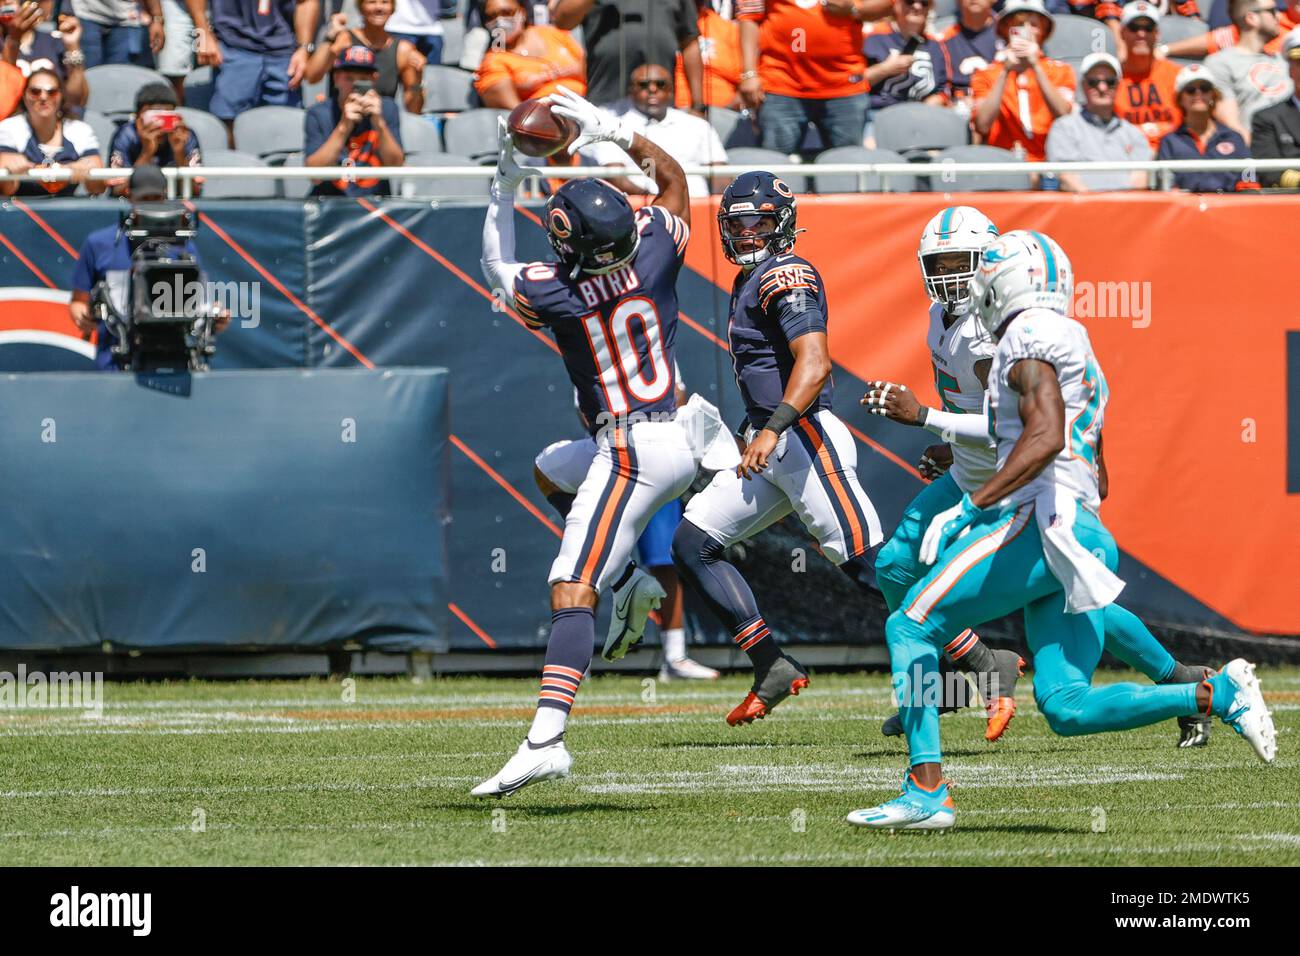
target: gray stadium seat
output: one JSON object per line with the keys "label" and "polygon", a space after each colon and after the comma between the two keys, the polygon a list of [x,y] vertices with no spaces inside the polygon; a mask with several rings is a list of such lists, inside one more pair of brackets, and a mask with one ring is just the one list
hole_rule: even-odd
{"label": "gray stadium seat", "polygon": [[1044,45],[1044,50],[1049,57],[1056,59],[1085,56],[1090,53],[1105,51],[1113,55],[1117,52],[1114,36],[1108,27],[1098,20],[1074,15],[1056,15],[1053,32]]}
{"label": "gray stadium seat", "polygon": [[[489,194],[491,179],[487,177],[471,179],[449,178],[405,179],[397,189],[399,195],[408,198],[428,199],[437,198],[486,198]],[[479,165],[468,156],[443,153],[412,153],[407,155],[405,165],[409,167],[428,166],[468,166]]]}
{"label": "gray stadium seat", "polygon": [[1159,38],[1161,43],[1171,43],[1205,34],[1208,30],[1207,24],[1198,18],[1169,15],[1161,18],[1159,25]]}
{"label": "gray stadium seat", "polygon": [[86,70],[85,76],[89,92],[85,107],[112,117],[123,118],[134,111],[135,97],[138,90],[148,83],[162,83],[170,87],[170,81],[156,71],[128,64],[105,64]]}
{"label": "gray stadium seat", "polygon": [[[812,178],[817,193],[900,192],[916,192],[916,178],[912,176],[896,175],[888,176],[888,190],[882,189],[881,177],[876,174],[861,175],[847,174],[817,174],[814,170]],[[817,156],[814,164],[849,163],[901,163],[906,161],[903,156],[893,151],[852,146],[828,149]]]}
{"label": "gray stadium seat", "polygon": [[109,161],[109,149],[114,135],[119,125],[111,118],[94,110],[86,110],[83,115],[83,121],[90,125],[100,143],[100,155],[106,166]]}
{"label": "gray stadium seat", "polygon": [[423,77],[425,95],[423,111],[427,113],[440,112],[459,112],[471,109],[471,97],[473,82],[473,74],[452,66],[436,65],[427,65]]}
{"label": "gray stadium seat", "polygon": [[[277,181],[271,178],[261,179],[225,178],[211,177],[206,179],[202,192],[202,198],[209,199],[244,198],[277,198],[279,191]],[[215,150],[204,155],[204,165],[214,167],[267,167],[266,163],[256,156],[241,151],[225,150]]]}
{"label": "gray stadium seat", "polygon": [[[957,0],[935,0],[933,7],[933,15],[937,18],[944,18],[951,17],[955,18],[958,14],[958,5]],[[940,32],[936,27],[934,32]]]}
{"label": "gray stadium seat", "polygon": [[184,105],[202,110],[209,110],[213,91],[213,72],[211,66],[203,66],[192,70],[184,79]]}
{"label": "gray stadium seat", "polygon": [[[1030,173],[1008,170],[1005,174],[979,175],[955,173],[950,176],[931,177],[931,192],[998,191],[1030,190],[1032,186]],[[934,164],[941,164],[947,160],[966,163],[1001,163],[1014,164],[1020,161],[1009,151],[985,145],[971,145],[942,150],[934,160]]]}
{"label": "gray stadium seat", "polygon": [[273,157],[280,157],[303,149],[305,111],[297,107],[277,106],[262,106],[240,113],[234,120],[234,140],[237,150],[266,159]]}
{"label": "gray stadium seat", "polygon": [[[788,156],[777,151],[758,148],[745,148],[728,149],[728,165],[749,166],[761,169],[772,166],[787,165],[791,162]],[[795,193],[807,192],[809,188],[808,179],[805,175],[780,176]]]}
{"label": "gray stadium seat", "polygon": [[179,109],[185,123],[198,138],[200,150],[205,154],[211,150],[228,149],[227,129],[224,123],[212,114],[189,106],[184,106]]}
{"label": "gray stadium seat", "polygon": [[462,55],[465,30],[463,18],[458,17],[452,20],[442,20],[444,43],[441,58],[441,63],[447,65],[457,65]]}
{"label": "gray stadium seat", "polygon": [[[284,179],[278,181],[279,195],[287,199],[305,199],[310,193],[314,184],[310,179]],[[285,167],[299,168],[304,166],[304,157],[302,152],[294,152],[285,157],[284,161],[281,165]]]}
{"label": "gray stadium seat", "polygon": [[960,146],[969,143],[969,131],[967,121],[951,110],[921,103],[900,103],[872,113],[877,148],[892,150],[906,156],[911,152]]}
{"label": "gray stadium seat", "polygon": [[450,154],[472,157],[473,162],[478,163],[497,155],[497,117],[508,113],[504,110],[486,109],[473,109],[447,117],[443,127],[443,139],[445,151]]}
{"label": "gray stadium seat", "polygon": [[303,109],[308,109],[320,102],[324,101],[329,95],[329,75],[328,73],[319,80],[313,83],[304,81],[301,88]]}
{"label": "gray stadium seat", "polygon": [[400,132],[403,148],[408,153],[439,153],[443,151],[441,134],[436,124],[423,116],[401,111],[400,116]]}
{"label": "gray stadium seat", "polygon": [[717,133],[725,148],[745,148],[758,146],[758,137],[748,116],[739,112],[722,107],[710,106],[707,110],[708,121]]}

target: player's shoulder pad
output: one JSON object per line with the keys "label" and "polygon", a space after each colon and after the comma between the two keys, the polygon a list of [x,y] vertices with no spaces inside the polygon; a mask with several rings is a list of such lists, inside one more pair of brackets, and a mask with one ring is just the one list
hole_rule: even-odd
{"label": "player's shoulder pad", "polygon": [[758,303],[764,311],[784,293],[799,290],[805,295],[820,299],[822,285],[820,276],[814,266],[805,259],[793,253],[787,253],[764,261],[758,276]]}
{"label": "player's shoulder pad", "polygon": [[1050,309],[1030,308],[1020,314],[1003,336],[998,345],[998,350],[1008,368],[1014,362],[1026,359],[1035,359],[1047,362],[1059,371],[1063,362],[1067,360],[1075,350],[1075,336],[1071,327],[1078,323]]}
{"label": "player's shoulder pad", "polygon": [[997,346],[983,328],[977,315],[972,308],[962,319],[958,331],[970,353],[978,358],[990,358],[996,354]]}
{"label": "player's shoulder pad", "polygon": [[549,298],[555,295],[561,283],[559,263],[537,261],[525,264],[516,277],[513,292],[517,312],[526,323],[534,327],[542,327],[545,323],[544,316]]}
{"label": "player's shoulder pad", "polygon": [[662,228],[673,243],[677,256],[684,255],[691,231],[685,221],[661,205],[651,205],[640,208],[636,214],[636,221],[639,230],[644,237],[654,227]]}

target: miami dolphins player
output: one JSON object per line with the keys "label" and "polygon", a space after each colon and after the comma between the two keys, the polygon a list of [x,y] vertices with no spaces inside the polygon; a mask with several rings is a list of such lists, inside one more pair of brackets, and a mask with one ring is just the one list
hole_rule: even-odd
{"label": "miami dolphins player", "polygon": [[[879,380],[861,401],[872,410],[902,424],[925,427],[950,443],[925,449],[921,463],[934,479],[909,505],[877,561],[877,578],[891,611],[926,570],[918,561],[919,544],[931,518],[983,484],[996,471],[996,457],[985,414],[985,393],[994,347],[970,306],[969,285],[983,248],[998,235],[995,225],[976,208],[963,206],[946,208],[927,223],[920,240],[918,258],[927,293],[932,300],[927,340],[943,410],[924,407],[906,386]],[[1178,663],[1134,614],[1114,603],[1105,608],[1106,650],[1157,683],[1192,683],[1205,679],[1209,669]],[[1009,651],[984,652],[998,655],[1000,686],[988,704],[987,740],[997,740],[1014,713],[1015,664],[1024,662]],[[1207,715],[1180,717],[1180,748],[1207,744],[1212,720]],[[946,654],[960,653],[969,641],[964,630],[945,647]],[[888,737],[902,733],[901,721],[896,714],[885,722],[881,729]],[[1106,475],[1101,475],[1101,497],[1106,497]]]}
{"label": "miami dolphins player", "polygon": [[1035,700],[1053,732],[1066,736],[1136,728],[1177,716],[1215,714],[1247,740],[1260,758],[1271,763],[1276,753],[1276,733],[1252,664],[1237,658],[1199,684],[1091,686],[1091,678],[1103,648],[1103,611],[1125,585],[1113,572],[1117,562],[1116,544],[1099,519],[1102,432],[1109,389],[1084,327],[1065,315],[1073,292],[1073,269],[1059,245],[1039,232],[1013,231],[986,246],[969,289],[981,325],[998,344],[989,373],[990,428],[996,446],[997,470],[986,482],[932,518],[921,541],[920,558],[930,569],[887,620],[886,636],[911,759],[901,795],[878,806],[849,813],[849,823],[876,829],[945,829],[955,824],[954,804],[942,774],[937,707],[923,694],[937,673],[939,648],[960,628],[1023,609],[1028,644],[1035,661]]}

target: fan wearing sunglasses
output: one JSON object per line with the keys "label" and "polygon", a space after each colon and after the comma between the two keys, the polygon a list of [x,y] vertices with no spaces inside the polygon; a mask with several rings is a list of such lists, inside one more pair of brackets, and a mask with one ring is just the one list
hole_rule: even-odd
{"label": "fan wearing sunglasses", "polygon": [[72,169],[72,178],[55,182],[22,181],[0,183],[0,195],[38,196],[71,195],[81,183],[91,194],[103,192],[108,183],[87,179],[89,170],[103,167],[99,143],[93,129],[86,122],[63,118],[63,85],[57,73],[50,69],[37,69],[29,77],[23,96],[23,112],[0,122],[0,169],[20,173],[49,168],[67,167]]}
{"label": "fan wearing sunglasses", "polygon": [[[1177,102],[1184,118],[1180,127],[1162,138],[1156,157],[1160,159],[1222,159],[1249,158],[1251,153],[1242,136],[1231,128],[1215,121],[1214,112],[1223,95],[1214,76],[1203,65],[1195,64],[1182,68],[1176,79]],[[1187,171],[1175,173],[1174,188],[1195,192],[1229,192],[1260,187],[1259,183],[1239,172]]]}
{"label": "fan wearing sunglasses", "polygon": [[[1119,61],[1109,53],[1093,53],[1083,59],[1081,67],[1084,106],[1057,120],[1051,127],[1046,148],[1048,162],[1083,161],[1142,161],[1151,159],[1152,152],[1146,136],[1140,128],[1116,115],[1115,104],[1121,73]],[[1140,171],[1063,173],[1059,175],[1062,190],[1076,192],[1146,188],[1147,173]]]}

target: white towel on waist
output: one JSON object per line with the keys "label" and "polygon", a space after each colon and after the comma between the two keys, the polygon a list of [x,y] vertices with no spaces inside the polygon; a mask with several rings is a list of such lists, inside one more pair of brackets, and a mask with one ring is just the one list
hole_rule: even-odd
{"label": "white towel on waist", "polygon": [[1080,613],[1098,609],[1112,604],[1125,585],[1098,557],[1079,543],[1073,531],[1077,510],[1077,501],[1067,490],[1054,486],[1040,493],[1035,500],[1035,508],[1045,560],[1051,572],[1064,588],[1066,613]]}
{"label": "white towel on waist", "polygon": [[677,410],[676,421],[684,430],[698,464],[708,471],[720,471],[734,468],[740,463],[740,454],[730,430],[725,425],[717,408],[698,394],[692,395],[687,403]]}

